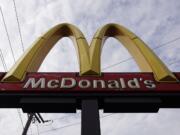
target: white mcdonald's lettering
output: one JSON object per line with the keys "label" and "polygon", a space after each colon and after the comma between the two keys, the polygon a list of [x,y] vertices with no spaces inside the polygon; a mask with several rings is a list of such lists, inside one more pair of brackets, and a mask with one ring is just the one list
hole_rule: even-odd
{"label": "white mcdonald's lettering", "polygon": [[[76,86],[76,83],[75,79],[71,78],[62,78],[62,79],[61,83],[60,88],[72,88]],[[67,82],[70,82],[70,84],[67,84]]]}
{"label": "white mcdonald's lettering", "polygon": [[79,83],[78,83],[80,88],[89,88],[91,86],[91,82],[88,80],[80,80]]}
{"label": "white mcdonald's lettering", "polygon": [[77,87],[84,89],[91,88],[95,89],[98,88],[102,89],[106,88],[111,89],[126,89],[124,88],[138,89],[142,87],[143,86],[149,89],[153,89],[156,88],[154,81],[150,80],[145,80],[141,78],[134,78],[127,80],[123,79],[125,78],[120,78],[112,80],[102,80],[104,79],[93,80],[83,79],[77,80],[74,78],[62,77],[64,78],[58,79],[60,80],[54,79],[48,80],[45,78],[39,78],[37,79],[33,78],[29,78],[25,83],[23,87],[24,89],[29,88],[33,89],[38,88],[42,88],[40,89],[46,88],[53,89],[57,88],[64,89],[69,89]]}
{"label": "white mcdonald's lettering", "polygon": [[128,82],[128,86],[131,88],[140,88],[139,82],[138,82],[137,78],[132,79],[134,80],[129,80]]}
{"label": "white mcdonald's lettering", "polygon": [[31,88],[36,88],[40,87],[41,88],[45,88],[45,78],[42,78],[38,79],[38,81],[35,80],[35,78],[29,78],[27,82],[25,84],[23,88],[29,88],[27,87],[31,86]]}
{"label": "white mcdonald's lettering", "polygon": [[51,80],[49,80],[47,84],[47,87],[50,88],[58,88],[58,86],[59,80],[53,79]]}

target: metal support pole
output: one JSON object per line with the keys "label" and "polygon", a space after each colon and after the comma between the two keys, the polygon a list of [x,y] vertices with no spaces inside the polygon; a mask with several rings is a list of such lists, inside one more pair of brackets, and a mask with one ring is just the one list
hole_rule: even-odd
{"label": "metal support pole", "polygon": [[37,115],[43,124],[44,123],[52,121],[50,120],[44,120],[40,113],[37,113]]}
{"label": "metal support pole", "polygon": [[27,135],[28,130],[34,115],[35,114],[30,113],[32,114],[29,114],[28,120],[23,131],[22,135]]}
{"label": "metal support pole", "polygon": [[[38,117],[40,118],[41,121],[42,121],[42,123],[45,123],[46,121],[42,118],[42,116],[40,115],[40,113],[37,113]],[[48,121],[47,121],[48,122]]]}
{"label": "metal support pole", "polygon": [[34,115],[36,119],[39,123],[41,123],[41,119],[39,117],[35,112]]}
{"label": "metal support pole", "polygon": [[82,123],[81,126],[81,135],[98,135],[102,134],[100,132],[100,123],[99,114],[98,101],[95,99],[86,99],[82,100],[82,106],[81,123]]}

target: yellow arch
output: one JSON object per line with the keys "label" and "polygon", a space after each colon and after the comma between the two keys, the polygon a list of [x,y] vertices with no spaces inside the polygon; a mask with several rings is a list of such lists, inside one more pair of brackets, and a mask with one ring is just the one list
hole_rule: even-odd
{"label": "yellow arch", "polygon": [[87,42],[84,36],[80,30],[78,28],[71,24],[63,23],[65,24],[60,24],[54,27],[44,34],[42,37],[38,38],[35,42],[23,55],[10,70],[5,76],[3,79],[3,81],[19,81],[23,79],[27,71],[28,72],[36,72],[39,68],[44,59],[48,53],[58,40],[59,40],[63,37],[70,37],[73,41],[78,57],[79,57],[80,71],[81,74],[84,74],[90,70],[89,51],[89,47]]}
{"label": "yellow arch", "polygon": [[126,47],[129,52],[134,58],[136,62],[140,68],[142,72],[153,72],[155,77],[157,81],[177,81],[176,77],[171,73],[171,72],[163,63],[153,52],[144,42],[133,33],[125,28],[117,24],[108,24],[97,30],[97,32],[95,34],[91,43],[90,53],[91,69],[95,72],[100,73],[100,57],[101,53],[105,40],[109,37],[113,37],[117,39],[119,41]]}
{"label": "yellow arch", "polygon": [[147,45],[134,34],[125,28],[117,24],[108,24],[99,29],[95,34],[91,43],[90,49],[87,42],[83,34],[78,28],[71,24],[63,23],[65,24],[60,24],[54,27],[47,32],[34,43],[24,54],[10,70],[1,81],[22,81],[25,76],[26,72],[36,72],[39,68],[44,59],[48,53],[55,44],[59,40],[63,37],[70,37],[74,41],[74,45],[76,49],[78,55],[80,67],[80,75],[100,75],[100,57],[101,53],[105,40],[109,37],[113,37],[119,40],[125,46],[136,61],[140,68],[144,72],[153,72],[157,81],[171,81],[173,82],[178,80],[176,78],[163,63],[152,51]]}

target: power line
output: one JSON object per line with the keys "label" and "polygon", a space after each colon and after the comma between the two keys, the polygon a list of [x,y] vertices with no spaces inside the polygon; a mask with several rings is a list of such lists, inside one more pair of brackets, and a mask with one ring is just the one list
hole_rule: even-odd
{"label": "power line", "polygon": [[18,17],[18,15],[17,11],[16,4],[15,0],[13,0],[14,8],[16,16],[17,23],[18,25],[18,29],[20,37],[21,45],[23,51],[23,53],[25,49],[24,48],[22,37],[21,31],[20,24]]}
{"label": "power line", "polygon": [[1,48],[0,51],[0,55],[1,59],[5,72],[7,71],[7,66],[5,62],[3,54]]}
{"label": "power line", "polygon": [[[2,57],[0,57],[1,59],[2,64],[5,72],[6,72],[6,70],[3,62]],[[1,55],[0,54],[0,56],[1,56]]]}
{"label": "power line", "polygon": [[119,62],[108,66],[102,69],[103,70],[105,70],[118,65],[122,63],[126,62],[133,59],[133,57],[129,57],[131,58],[128,58]]}
{"label": "power line", "polygon": [[[42,133],[50,132],[62,129],[68,127],[77,125],[81,124],[81,122],[78,122],[74,123],[63,126],[49,130],[43,131],[39,133]],[[115,114],[111,113],[113,114],[109,114],[101,117],[102,119],[109,116],[113,115],[117,115]]]}
{"label": "power line", "polygon": [[[59,118],[50,119],[53,121],[60,120],[72,117],[75,117],[71,115],[72,116],[66,115],[68,116],[64,116]],[[80,113],[76,113],[76,115],[80,115],[82,113],[78,112]],[[107,116],[109,116],[108,114]],[[105,117],[104,115],[103,117]]]}
{"label": "power line", "polygon": [[[58,120],[62,119],[60,120],[65,119],[70,117],[74,117],[71,115],[72,116],[66,115],[68,116],[64,116],[59,118],[51,119],[53,121]],[[82,113],[76,113],[76,115],[80,115]]]}
{"label": "power line", "polygon": [[17,109],[18,115],[20,119],[23,130],[24,128],[24,126],[22,118],[20,111],[20,109]]}
{"label": "power line", "polygon": [[[180,40],[180,37],[178,37],[174,39],[159,45],[151,49],[154,50],[155,52],[155,50],[168,45],[171,43],[176,42],[174,41]],[[107,69],[111,68],[120,64],[128,61],[133,59],[133,57],[130,57],[126,59],[113,64],[106,67],[102,68],[102,72],[103,71]]]}
{"label": "power line", "polygon": [[9,35],[7,28],[7,25],[6,25],[3,13],[1,6],[0,9],[1,13],[3,21],[3,22],[5,29],[8,40],[10,47],[13,58],[15,64],[15,56],[13,51],[12,46]]}
{"label": "power line", "polygon": [[38,124],[36,124],[37,131],[37,135],[40,135]]}
{"label": "power line", "polygon": [[[32,131],[31,122],[33,121],[31,121],[29,126],[30,130],[30,135],[32,135]],[[27,113],[27,119],[29,119],[30,115],[30,114]]]}
{"label": "power line", "polygon": [[180,63],[180,60],[176,60],[178,61],[175,61],[167,65],[171,65],[170,66],[177,63]]}
{"label": "power line", "polygon": [[[14,53],[12,47],[12,46],[9,35],[7,28],[7,25],[6,25],[3,13],[1,6],[0,8],[2,17],[5,29],[8,40],[10,47],[14,62],[15,64],[15,58]],[[21,110],[17,109],[18,115],[20,119],[23,129],[24,129],[23,121],[21,115],[20,111]],[[7,71],[7,67],[5,63],[5,61],[3,57],[2,50],[1,52],[2,60],[4,64],[2,64],[6,67],[6,71]]]}
{"label": "power line", "polygon": [[164,43],[153,48],[153,49],[157,49],[163,47],[161,46],[165,46],[178,40],[180,40],[180,37],[178,37],[176,38],[171,40]]}

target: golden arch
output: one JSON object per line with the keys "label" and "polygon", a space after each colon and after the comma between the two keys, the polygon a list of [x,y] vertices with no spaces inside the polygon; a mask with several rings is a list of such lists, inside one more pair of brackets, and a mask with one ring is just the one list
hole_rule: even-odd
{"label": "golden arch", "polygon": [[142,72],[153,72],[155,77],[157,81],[173,81],[171,82],[177,81],[176,77],[170,71],[163,63],[143,41],[130,31],[123,27],[117,24],[108,24],[99,29],[95,34],[91,43],[90,48],[83,34],[78,28],[71,24],[63,23],[65,24],[60,24],[54,27],[47,32],[34,43],[24,54],[10,70],[3,79],[3,81],[19,81],[23,80],[24,76],[25,76],[26,72],[36,72],[39,68],[44,59],[48,53],[58,40],[59,40],[63,37],[70,37],[73,41],[77,53],[79,58],[80,70],[80,75],[100,75],[100,57],[103,45],[105,41],[108,37],[113,37],[120,41],[128,50],[134,58],[140,68]]}
{"label": "golden arch", "polygon": [[23,79],[27,71],[28,72],[36,72],[39,68],[44,59],[53,46],[55,45],[57,41],[61,39],[63,37],[70,37],[72,40],[76,49],[78,57],[79,57],[80,68],[80,72],[83,74],[84,74],[90,70],[89,51],[89,47],[87,42],[84,36],[80,30],[78,28],[71,24],[69,24],[63,23],[65,24],[60,24],[52,28],[42,36],[36,40],[33,44],[23,55],[10,70],[3,79],[5,81],[19,81]]}
{"label": "golden arch", "polygon": [[123,44],[129,52],[134,58],[136,62],[140,68],[142,72],[153,72],[156,80],[159,81],[177,81],[176,77],[171,73],[171,72],[164,64],[146,44],[138,37],[133,33],[122,26],[117,24],[107,24],[98,30],[95,34],[91,43],[90,54],[90,60],[91,62],[92,70],[95,70],[96,72],[100,72],[100,57],[101,53],[105,40],[109,37],[113,37],[115,38]]}

